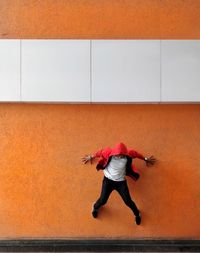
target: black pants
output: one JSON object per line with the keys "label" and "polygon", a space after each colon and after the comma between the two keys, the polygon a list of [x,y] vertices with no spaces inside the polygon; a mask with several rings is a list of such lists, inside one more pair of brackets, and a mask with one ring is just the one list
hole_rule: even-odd
{"label": "black pants", "polygon": [[131,198],[127,184],[126,180],[122,181],[114,181],[104,177],[102,184],[102,189],[100,197],[96,202],[94,205],[95,210],[96,209],[98,209],[103,205],[105,205],[112,191],[115,190],[119,193],[122,198],[124,202],[133,212],[136,217],[139,213],[139,211],[136,205]]}

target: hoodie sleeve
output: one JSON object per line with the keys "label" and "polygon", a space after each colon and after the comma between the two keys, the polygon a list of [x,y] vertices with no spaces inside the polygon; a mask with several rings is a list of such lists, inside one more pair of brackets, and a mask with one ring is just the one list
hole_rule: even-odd
{"label": "hoodie sleeve", "polygon": [[128,152],[130,157],[135,158],[136,158],[140,159],[145,160],[145,157],[141,154],[138,152],[134,150],[129,150],[129,152]]}
{"label": "hoodie sleeve", "polygon": [[102,157],[107,158],[111,152],[111,148],[109,147],[102,149],[93,154],[93,157],[96,158],[104,158]]}
{"label": "hoodie sleeve", "polygon": [[93,154],[94,159],[95,158],[99,158],[102,157],[103,149],[102,149],[98,151]]}

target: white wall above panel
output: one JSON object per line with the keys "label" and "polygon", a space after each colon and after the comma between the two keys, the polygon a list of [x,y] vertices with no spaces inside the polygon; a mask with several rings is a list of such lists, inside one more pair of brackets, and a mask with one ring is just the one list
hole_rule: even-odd
{"label": "white wall above panel", "polygon": [[13,102],[16,101],[20,101],[20,40],[9,40],[5,39],[7,40],[0,40],[0,101],[9,101]]}
{"label": "white wall above panel", "polygon": [[92,102],[160,102],[160,40],[92,40]]}
{"label": "white wall above panel", "polygon": [[200,40],[164,40],[161,42],[162,62],[162,72],[161,95],[161,102],[200,102]]}
{"label": "white wall above panel", "polygon": [[90,40],[22,40],[22,101],[49,101],[56,102],[54,101],[73,102],[90,102]]}

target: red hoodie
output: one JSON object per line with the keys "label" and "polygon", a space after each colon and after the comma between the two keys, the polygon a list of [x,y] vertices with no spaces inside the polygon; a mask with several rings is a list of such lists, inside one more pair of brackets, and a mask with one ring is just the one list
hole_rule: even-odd
{"label": "red hoodie", "polygon": [[126,171],[126,175],[129,176],[135,180],[137,180],[139,177],[139,172],[138,174],[137,169],[132,163],[132,159],[137,158],[144,160],[145,158],[143,155],[131,149],[128,149],[125,144],[121,143],[118,143],[113,149],[109,147],[108,147],[97,152],[92,156],[95,158],[101,158],[98,162],[97,167],[96,165],[97,170],[101,170],[105,169],[105,168],[110,161],[111,157],[114,155],[120,155],[118,154],[124,155],[126,156],[128,160],[127,159]]}

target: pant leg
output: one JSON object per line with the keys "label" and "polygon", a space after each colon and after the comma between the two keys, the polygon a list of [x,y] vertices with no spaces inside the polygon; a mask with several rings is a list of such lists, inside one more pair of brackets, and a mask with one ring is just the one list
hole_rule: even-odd
{"label": "pant leg", "polygon": [[116,189],[118,193],[119,193],[122,198],[124,202],[133,212],[135,216],[139,215],[139,211],[136,205],[132,199],[131,198],[128,187],[126,180],[124,181],[118,182],[117,186],[116,184]]}
{"label": "pant leg", "polygon": [[114,188],[113,187],[112,181],[108,179],[105,176],[102,183],[102,187],[101,194],[98,200],[95,202],[94,207],[95,209],[99,209],[102,205],[105,205],[110,195]]}

